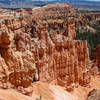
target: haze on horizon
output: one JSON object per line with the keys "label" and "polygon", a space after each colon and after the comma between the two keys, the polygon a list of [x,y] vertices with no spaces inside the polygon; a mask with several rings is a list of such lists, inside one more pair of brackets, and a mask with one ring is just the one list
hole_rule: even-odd
{"label": "haze on horizon", "polygon": [[[100,11],[100,0],[0,0],[0,6],[3,8],[9,8],[13,9],[20,8],[30,8],[39,7],[50,3],[57,2],[62,2],[71,4],[77,8],[84,10],[99,11]],[[39,2],[42,1],[44,2]],[[38,2],[35,2],[36,1]]]}

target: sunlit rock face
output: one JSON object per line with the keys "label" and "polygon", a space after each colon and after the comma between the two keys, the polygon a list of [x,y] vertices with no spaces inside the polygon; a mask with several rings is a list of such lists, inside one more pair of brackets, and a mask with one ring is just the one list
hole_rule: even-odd
{"label": "sunlit rock face", "polygon": [[[49,83],[55,80],[55,84],[57,84],[65,87],[68,88],[71,86],[73,87],[73,84],[75,87],[77,83],[78,84],[84,86],[88,85],[90,81],[90,70],[87,68],[89,67],[88,65],[90,60],[89,59],[89,55],[88,51],[87,42],[85,41],[81,41],[73,40],[73,38],[71,36],[73,35],[74,29],[73,27],[72,30],[68,33],[66,33],[71,35],[69,36],[69,37],[64,34],[65,35],[57,34],[55,35],[50,38],[50,36],[45,34],[47,32],[41,32],[41,37],[45,37],[46,38],[42,38],[38,41],[41,41],[36,48],[38,48],[34,51],[35,58],[37,63],[36,64],[37,69],[38,67],[39,79],[39,80],[45,82],[49,82]],[[48,45],[47,43],[52,43]],[[44,43],[42,42],[43,40],[44,42]],[[42,46],[43,44],[44,46],[44,47]],[[42,34],[43,33],[44,33],[44,35]],[[47,42],[50,41],[52,42]],[[67,89],[69,90],[71,89]],[[47,39],[48,38],[50,39]]]}
{"label": "sunlit rock face", "polygon": [[[26,17],[29,13],[24,10],[21,11],[23,18],[19,18],[15,19],[5,20],[0,23],[0,87],[3,88],[8,88],[21,87],[19,86],[26,88],[31,85],[32,81],[34,81],[34,77],[38,80],[43,82],[52,83],[65,87],[68,91],[72,91],[77,85],[85,86],[89,85],[91,72],[93,72],[90,65],[89,64],[90,62],[88,50],[88,46],[87,41],[75,40],[76,35],[75,28],[75,18],[71,16],[67,18],[64,27],[64,29],[60,31],[58,26],[60,25],[58,24],[53,27],[56,31],[50,31],[49,33],[48,29],[49,23],[41,23],[40,19],[38,18],[42,16],[35,16],[37,13],[38,8],[37,10],[30,9],[33,14],[28,17]],[[72,6],[67,5],[64,9],[67,7],[72,10],[72,13],[69,9],[68,15],[73,15],[73,14],[75,10]],[[51,10],[51,7],[50,9],[47,10]],[[97,68],[96,65],[95,68]]]}
{"label": "sunlit rock face", "polygon": [[33,74],[35,71],[35,62],[33,53],[30,50],[30,36],[25,33],[21,33],[21,32],[14,33],[14,30],[15,32],[16,28],[13,30],[11,26],[15,27],[14,26],[14,25],[18,28],[19,27],[19,30],[21,26],[18,25],[20,25],[20,19],[18,22],[14,22],[14,24],[12,22],[12,19],[11,22],[13,24],[10,24],[10,21],[9,23],[9,27],[7,23],[3,25],[6,26],[4,27],[2,26],[1,30],[0,31],[0,74],[1,72],[0,79],[0,87],[4,88],[8,88],[16,86],[16,87],[20,86],[25,87],[29,87],[27,86],[31,85],[33,78]]}

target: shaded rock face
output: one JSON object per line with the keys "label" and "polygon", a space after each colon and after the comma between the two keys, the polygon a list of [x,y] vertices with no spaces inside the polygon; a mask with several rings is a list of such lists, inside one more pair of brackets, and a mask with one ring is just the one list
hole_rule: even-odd
{"label": "shaded rock face", "polygon": [[94,59],[94,64],[99,67],[97,68],[100,68],[100,52],[99,54],[100,50],[100,45],[96,45],[98,46],[93,50],[92,57],[93,61]]}
{"label": "shaded rock face", "polygon": [[[68,90],[72,90],[75,85],[78,84],[83,86],[87,86],[89,84],[90,80],[90,66],[87,64],[90,62],[89,57],[87,42],[79,40],[80,41],[74,40],[76,36],[75,28],[75,24],[74,17],[69,17],[66,22],[66,30],[61,32],[61,34],[59,30],[54,32],[55,31],[49,33],[47,29],[48,26],[46,22],[42,24],[38,22],[33,21],[33,26],[28,19],[26,20],[25,18],[21,19],[17,19],[5,20],[0,24],[0,87],[5,88],[17,87],[21,86],[26,88],[26,87],[30,86],[32,82],[34,77],[34,73],[36,73],[36,78],[40,81],[51,83],[53,82],[56,84],[63,86]],[[36,36],[36,38],[33,37]],[[33,35],[35,36],[30,36]]]}
{"label": "shaded rock face", "polygon": [[85,100],[100,100],[100,90],[96,89],[94,89],[91,91],[90,92],[88,95],[87,99]]}
{"label": "shaded rock face", "polygon": [[97,45],[97,46],[94,51],[92,55],[92,59],[96,59],[96,61],[99,65],[100,63],[100,53],[99,55],[100,49],[100,45]]}

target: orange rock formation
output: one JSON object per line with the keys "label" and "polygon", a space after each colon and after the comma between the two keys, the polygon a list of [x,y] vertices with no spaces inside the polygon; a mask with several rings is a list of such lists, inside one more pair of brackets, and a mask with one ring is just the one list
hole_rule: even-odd
{"label": "orange rock formation", "polygon": [[[17,88],[19,91],[21,87],[25,88],[30,87],[35,78],[39,81],[43,82],[48,83],[59,85],[65,88],[66,90],[71,91],[76,87],[80,86],[88,86],[90,82],[91,78],[91,74],[93,71],[95,75],[98,71],[97,66],[91,66],[90,63],[87,41],[75,40],[76,35],[75,28],[75,20],[74,16],[69,16],[67,19],[66,24],[65,30],[61,31],[58,30],[58,25],[56,30],[54,31],[48,31],[48,23],[41,23],[41,21],[37,19],[38,20],[34,21],[32,15],[29,20],[24,14],[25,18],[21,18],[21,17],[17,19],[3,20],[0,24],[0,88]],[[72,6],[68,6],[68,8],[72,7],[71,8],[74,13],[75,10]],[[69,11],[67,14],[72,15],[72,12]],[[97,69],[95,74],[94,69]],[[32,14],[32,10],[31,8],[31,12]],[[33,37],[35,36],[36,38]]]}

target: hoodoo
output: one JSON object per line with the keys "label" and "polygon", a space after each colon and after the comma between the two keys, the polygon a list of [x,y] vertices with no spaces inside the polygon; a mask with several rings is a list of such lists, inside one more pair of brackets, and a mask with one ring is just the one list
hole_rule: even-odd
{"label": "hoodoo", "polygon": [[[58,4],[53,4],[45,6],[40,8],[28,9],[24,9],[12,11],[11,15],[9,15],[9,19],[5,18],[0,21],[0,88],[3,89],[13,89],[18,90],[22,93],[28,95],[33,95],[33,98],[38,96],[42,94],[43,98],[43,100],[78,100],[82,100],[81,98],[77,99],[77,98],[73,96],[76,95],[72,92],[77,88],[78,90],[80,87],[85,89],[89,92],[94,86],[91,89],[91,84],[94,85],[90,82],[97,76],[98,70],[98,66],[90,60],[89,55],[89,48],[88,44],[86,40],[75,40],[76,36],[75,25],[79,23],[75,13],[79,13],[79,15],[80,15],[79,11],[71,5],[65,4],[60,4],[56,3]],[[58,91],[58,93],[64,93],[64,95],[66,99],[62,99],[62,96],[58,95],[59,99],[57,99],[57,96],[55,91]],[[95,57],[98,63],[99,63],[99,59],[98,54],[94,53]],[[48,97],[47,97],[43,94],[47,93],[43,89],[47,90],[48,96]],[[79,21],[80,20],[82,20],[81,15]],[[56,95],[52,96],[54,92],[55,94]],[[67,92],[71,92],[73,94],[71,94]],[[49,95],[51,94],[52,94],[50,98]],[[99,52],[99,48],[98,47],[98,52],[97,53]],[[3,92],[7,94],[7,93],[3,91]],[[44,87],[47,86],[47,88]],[[85,98],[86,99],[86,95]]]}

